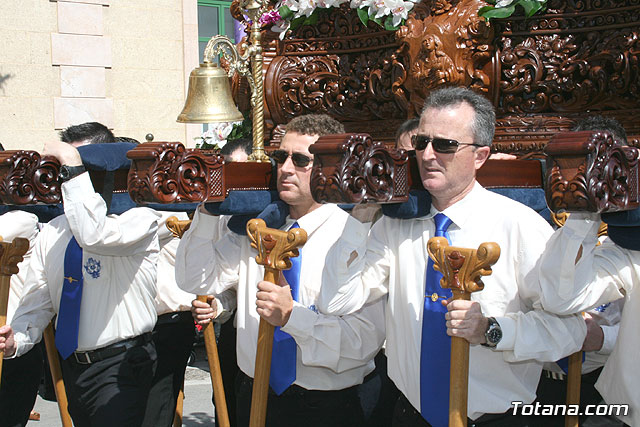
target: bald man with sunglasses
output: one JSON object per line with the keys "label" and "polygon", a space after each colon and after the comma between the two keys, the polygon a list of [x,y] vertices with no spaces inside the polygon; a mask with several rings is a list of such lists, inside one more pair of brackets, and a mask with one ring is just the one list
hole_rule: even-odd
{"label": "bald man with sunglasses", "polygon": [[[552,232],[551,227],[536,212],[517,202],[484,189],[476,180],[476,172],[489,156],[495,125],[494,108],[486,98],[465,88],[450,87],[433,91],[426,99],[417,134],[412,138],[423,186],[431,195],[432,203],[426,215],[411,220],[384,217],[374,224],[366,245],[358,246],[345,237],[339,241],[327,260],[324,282],[333,284],[340,289],[323,288],[319,308],[346,315],[379,298],[387,298],[386,318],[388,373],[401,392],[394,414],[393,426],[448,426],[450,356],[451,336],[461,337],[470,343],[470,362],[468,412],[469,426],[527,426],[528,419],[512,412],[514,401],[533,403],[543,361],[559,359],[581,348],[586,330],[584,322],[579,316],[558,317],[541,310],[533,278],[536,262]],[[433,236],[446,237],[452,246],[476,248],[483,242],[497,242],[501,248],[500,258],[492,268],[493,274],[484,278],[485,290],[471,294],[471,301],[450,301],[451,292],[439,286],[439,277],[428,261],[427,242]]]}
{"label": "bald man with sunglasses", "polygon": [[[322,273],[326,266],[324,261],[341,235],[358,242],[366,239],[369,228],[333,204],[317,204],[311,196],[310,181],[313,157],[308,148],[321,136],[344,132],[342,124],[325,115],[299,116],[288,123],[279,149],[271,154],[277,166],[277,187],[280,198],[288,207],[288,215],[281,229],[286,230],[298,226],[307,232],[309,238],[300,251],[299,269],[294,268],[282,275],[282,283],[278,284],[263,281],[264,268],[255,263],[256,251],[251,248],[248,237],[230,232],[218,240],[215,232],[218,219],[199,208],[188,232],[182,238],[176,258],[176,276],[178,285],[189,292],[215,295],[220,303],[214,307],[196,309],[197,320],[202,320],[236,307],[238,376],[236,380],[237,420],[239,426],[248,426],[260,318],[276,326],[267,411],[267,426],[276,427],[339,427],[361,426],[363,416],[356,388],[374,368],[374,358],[384,341],[384,304],[380,300],[346,316],[335,316],[331,312],[317,309],[317,298],[324,285]],[[281,343],[292,344],[286,354],[275,348]]]}

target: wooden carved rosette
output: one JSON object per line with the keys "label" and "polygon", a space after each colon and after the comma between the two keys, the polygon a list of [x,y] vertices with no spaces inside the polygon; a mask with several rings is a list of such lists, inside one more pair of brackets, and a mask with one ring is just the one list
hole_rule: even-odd
{"label": "wooden carved rosette", "polygon": [[387,149],[382,142],[374,142],[368,134],[340,134],[320,137],[309,149],[314,156],[314,164],[311,179],[312,195],[317,202],[346,203],[363,203],[370,202],[385,203],[402,202],[407,200],[409,189],[408,154],[403,150]]}
{"label": "wooden carved rosette", "polygon": [[48,157],[42,158],[40,154],[34,151],[20,150],[0,151],[0,203],[7,205],[50,204],[58,204],[61,200],[61,193],[58,175],[60,165],[56,158]]}
{"label": "wooden carved rosette", "polygon": [[496,263],[500,255],[500,246],[494,242],[484,242],[476,249],[449,246],[448,240],[444,237],[431,237],[426,245],[429,256],[434,261],[434,269],[441,272],[443,276],[440,282],[441,287],[451,289],[454,294],[454,299],[469,299],[471,293],[481,291],[484,287],[480,277],[492,274],[491,265]]}
{"label": "wooden carved rosette", "polygon": [[569,132],[556,135],[549,143],[545,149],[547,156],[546,195],[547,203],[553,212],[569,211],[611,212],[635,209],[639,204],[638,148],[625,146],[615,140],[606,132]]}
{"label": "wooden carved rosette", "polygon": [[171,203],[212,202],[225,200],[230,190],[265,190],[270,188],[271,174],[271,163],[231,163],[225,164],[222,156],[197,149],[187,149],[180,142],[150,142],[139,145],[126,154],[132,161],[128,179],[128,188],[131,198],[138,203]]}

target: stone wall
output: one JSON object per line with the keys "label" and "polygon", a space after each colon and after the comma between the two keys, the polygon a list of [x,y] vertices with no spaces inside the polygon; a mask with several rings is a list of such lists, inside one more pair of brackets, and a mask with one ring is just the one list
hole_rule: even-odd
{"label": "stone wall", "polygon": [[58,137],[57,131],[67,126],[88,121],[99,121],[112,128],[116,136],[130,136],[143,142],[147,133],[153,133],[156,140],[191,142],[199,132],[199,125],[186,126],[175,121],[183,106],[188,73],[197,65],[197,0],[72,0],[46,2],[41,0],[3,0],[0,22],[0,38],[5,41],[0,47],[0,140],[7,149],[40,149],[44,140]]}

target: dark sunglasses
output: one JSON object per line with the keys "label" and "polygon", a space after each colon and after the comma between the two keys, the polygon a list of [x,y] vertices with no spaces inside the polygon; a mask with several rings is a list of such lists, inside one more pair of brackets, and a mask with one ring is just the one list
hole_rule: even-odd
{"label": "dark sunglasses", "polygon": [[313,160],[313,159],[303,154],[294,152],[290,154],[286,151],[282,150],[274,150],[269,156],[274,159],[277,164],[284,164],[289,156],[291,156],[292,162],[296,167],[305,167],[309,165]]}
{"label": "dark sunglasses", "polygon": [[412,136],[411,139],[412,146],[418,151],[422,151],[426,149],[429,143],[431,143],[432,147],[435,152],[448,154],[455,153],[458,149],[458,147],[467,145],[481,147],[481,144],[471,143],[461,143],[452,139],[438,138],[434,138],[424,135],[417,134]]}

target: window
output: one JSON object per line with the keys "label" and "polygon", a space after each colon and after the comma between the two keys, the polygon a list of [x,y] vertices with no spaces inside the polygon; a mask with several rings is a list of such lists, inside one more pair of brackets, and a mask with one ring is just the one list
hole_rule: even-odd
{"label": "window", "polygon": [[215,35],[226,35],[230,38],[232,42],[236,43],[234,25],[235,20],[231,16],[229,9],[232,1],[218,0],[198,0],[198,16],[199,56],[200,62],[202,62],[205,47],[210,38]]}

